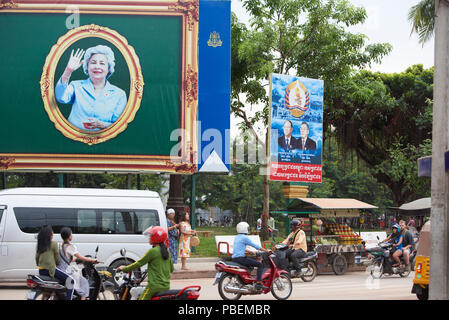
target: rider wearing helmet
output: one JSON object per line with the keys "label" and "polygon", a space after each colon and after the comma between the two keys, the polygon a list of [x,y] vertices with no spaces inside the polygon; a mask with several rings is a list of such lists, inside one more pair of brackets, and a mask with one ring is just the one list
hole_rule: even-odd
{"label": "rider wearing helmet", "polygon": [[293,219],[290,224],[291,232],[288,236],[282,243],[288,245],[289,249],[286,251],[286,255],[293,265],[298,273],[300,269],[300,265],[299,260],[306,255],[307,249],[307,245],[305,232],[300,229],[301,223],[298,219]]}
{"label": "rider wearing helmet", "polygon": [[399,257],[402,255],[402,250],[403,236],[401,232],[401,228],[399,224],[395,222],[392,226],[392,234],[388,236],[385,240],[381,241],[382,242],[386,242],[390,241],[393,242],[393,249],[391,252],[391,254],[393,258],[396,263],[392,265],[395,267],[402,267],[401,262]]}
{"label": "rider wearing helmet", "polygon": [[249,232],[249,224],[246,222],[241,222],[237,224],[236,229],[238,234],[234,240],[234,247],[232,257],[232,261],[233,261],[248,267],[256,267],[257,271],[255,289],[260,290],[266,288],[263,286],[261,281],[263,269],[263,264],[255,259],[249,258],[245,256],[246,250],[247,245],[259,250],[266,252],[271,252],[264,248],[259,245],[252,242],[247,235]]}
{"label": "rider wearing helmet", "polygon": [[143,234],[149,236],[149,242],[153,247],[140,259],[136,262],[127,266],[120,266],[118,269],[124,272],[128,272],[141,267],[146,264],[148,264],[147,268],[148,272],[147,285],[142,295],[139,299],[142,300],[150,300],[157,292],[166,291],[170,289],[170,277],[174,269],[173,263],[167,248],[168,244],[168,239],[167,232],[163,227],[157,226],[155,227],[151,227],[144,231]]}

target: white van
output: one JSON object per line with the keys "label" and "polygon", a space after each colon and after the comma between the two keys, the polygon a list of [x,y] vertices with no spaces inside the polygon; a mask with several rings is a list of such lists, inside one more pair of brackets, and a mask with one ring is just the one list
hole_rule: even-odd
{"label": "white van", "polygon": [[26,279],[27,274],[37,274],[37,267],[35,262],[36,242],[36,236],[41,226],[46,225],[52,226],[54,233],[54,241],[61,242],[60,231],[62,227],[71,227],[73,234],[73,242],[81,254],[94,256],[97,245],[99,246],[97,259],[110,269],[125,263],[119,249],[126,248],[128,261],[136,261],[145,254],[150,247],[148,239],[141,233],[150,226],[160,226],[167,228],[166,216],[159,194],[151,191],[135,190],[64,188],[14,188],[0,191],[0,281],[21,281]]}

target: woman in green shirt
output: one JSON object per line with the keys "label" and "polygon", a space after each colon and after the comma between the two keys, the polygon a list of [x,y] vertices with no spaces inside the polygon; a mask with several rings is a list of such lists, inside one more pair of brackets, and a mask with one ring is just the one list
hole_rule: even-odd
{"label": "woman in green shirt", "polygon": [[127,266],[121,266],[117,269],[124,272],[128,272],[141,267],[147,263],[148,273],[147,285],[143,293],[139,299],[142,300],[150,300],[157,292],[166,291],[170,289],[170,278],[171,274],[174,270],[174,266],[167,247],[168,240],[167,231],[158,225],[157,227],[153,227],[143,233],[149,235],[149,243],[153,246],[139,261]]}
{"label": "woman in green shirt", "polygon": [[62,270],[57,267],[60,262],[60,256],[57,242],[52,241],[53,237],[53,231],[51,226],[45,225],[40,230],[37,236],[37,248],[35,258],[35,260],[39,270],[39,274],[56,278],[62,281],[62,283],[67,287],[66,296],[66,300],[71,300],[74,292],[74,279],[63,270]]}

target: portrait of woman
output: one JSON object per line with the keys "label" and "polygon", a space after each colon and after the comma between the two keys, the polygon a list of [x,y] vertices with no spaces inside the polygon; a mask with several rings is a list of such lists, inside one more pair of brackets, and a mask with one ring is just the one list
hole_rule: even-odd
{"label": "portrait of woman", "polygon": [[[125,109],[127,102],[126,92],[116,86],[112,85],[108,80],[114,72],[115,66],[114,52],[107,45],[98,45],[89,48],[85,51],[82,49],[72,50],[70,57],[61,77],[58,81],[55,87],[55,95],[57,102],[65,104],[72,104],[72,108],[68,120],[72,125],[80,129],[90,131],[98,131],[106,128],[116,122]],[[73,72],[82,67],[85,74],[89,77],[84,80],[75,80],[70,82],[70,78]]]}

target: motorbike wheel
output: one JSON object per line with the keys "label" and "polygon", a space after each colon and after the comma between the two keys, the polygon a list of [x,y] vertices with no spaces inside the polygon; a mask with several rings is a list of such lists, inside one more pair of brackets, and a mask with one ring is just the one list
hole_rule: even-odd
{"label": "motorbike wheel", "polygon": [[307,266],[308,270],[307,271],[301,278],[304,282],[310,282],[314,280],[317,274],[317,268],[316,264],[312,262],[308,262]]}
{"label": "motorbike wheel", "polygon": [[404,278],[409,276],[409,275],[411,271],[410,270],[406,270],[404,271],[399,273],[400,277],[404,277]]}
{"label": "motorbike wheel", "polygon": [[415,271],[415,266],[416,260],[415,262],[416,258],[414,255],[413,257],[411,257],[409,262],[410,264],[411,271]]}
{"label": "motorbike wheel", "polygon": [[283,273],[279,277],[274,279],[271,289],[271,292],[274,297],[278,300],[285,300],[289,298],[292,292],[293,286],[292,287],[292,282],[288,274]]}
{"label": "motorbike wheel", "polygon": [[221,277],[218,284],[218,289],[220,297],[224,300],[239,300],[242,294],[240,293],[232,293],[226,292],[224,288],[229,285],[231,285],[235,287],[241,287],[242,285],[241,283],[236,276],[230,274],[224,273]]}
{"label": "motorbike wheel", "polygon": [[371,276],[375,279],[379,279],[382,277],[383,273],[383,265],[381,260],[375,260],[377,261],[373,261],[370,267],[371,268],[370,272]]}
{"label": "motorbike wheel", "polygon": [[104,291],[100,292],[98,295],[97,299],[100,300],[119,300],[118,294],[114,293],[115,288],[113,287],[105,287]]}

